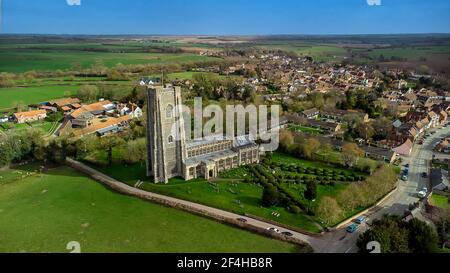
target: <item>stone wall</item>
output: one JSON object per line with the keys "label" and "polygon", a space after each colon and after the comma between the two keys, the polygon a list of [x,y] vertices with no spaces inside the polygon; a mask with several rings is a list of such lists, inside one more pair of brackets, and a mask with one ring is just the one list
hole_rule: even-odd
{"label": "stone wall", "polygon": [[83,173],[111,189],[120,193],[156,203],[169,207],[183,210],[188,212],[215,220],[219,222],[237,227],[272,238],[295,244],[299,246],[302,252],[313,252],[312,248],[306,243],[298,239],[274,233],[265,229],[256,226],[241,222],[233,218],[223,216],[213,212],[190,205],[190,202],[141,190],[127,185],[89,167],[82,163],[69,158],[67,158],[65,163],[69,166]]}

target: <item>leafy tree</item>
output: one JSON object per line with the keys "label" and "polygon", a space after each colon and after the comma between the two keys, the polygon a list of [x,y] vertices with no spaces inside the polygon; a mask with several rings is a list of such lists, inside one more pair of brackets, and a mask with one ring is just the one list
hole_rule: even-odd
{"label": "leafy tree", "polygon": [[130,164],[136,163],[139,162],[142,164],[146,159],[147,154],[146,153],[146,142],[144,138],[140,138],[140,139],[129,141],[126,143],[125,148],[123,152],[123,157],[124,161]]}
{"label": "leafy tree", "polygon": [[370,140],[375,133],[374,129],[373,128],[370,124],[363,122],[357,125],[357,131],[360,137],[366,140]]}
{"label": "leafy tree", "polygon": [[280,199],[280,195],[278,191],[275,186],[269,184],[265,187],[264,187],[262,199],[262,205],[266,207],[270,207],[275,205],[278,204],[278,203]]}
{"label": "leafy tree", "polygon": [[317,139],[313,138],[309,138],[300,146],[302,146],[302,150],[303,154],[306,158],[311,159],[313,154],[317,152],[320,149],[321,145],[319,141]]}
{"label": "leafy tree", "polygon": [[438,235],[434,229],[425,222],[419,220],[414,218],[410,221],[408,225],[409,233],[409,246],[410,250],[414,253],[432,253],[437,251],[438,242],[439,240]]}
{"label": "leafy tree", "polygon": [[331,225],[335,223],[342,217],[343,213],[343,212],[337,201],[333,198],[328,196],[325,196],[320,202],[316,212],[317,214],[324,223],[328,225]]}
{"label": "leafy tree", "polygon": [[99,89],[95,86],[91,85],[82,85],[78,91],[77,96],[78,98],[84,101],[93,101],[97,98],[99,93]]}
{"label": "leafy tree", "polygon": [[368,252],[371,250],[367,250],[367,244],[372,241],[376,241],[380,243],[382,253],[409,253],[410,251],[408,244],[408,231],[404,228],[402,224],[402,220],[396,216],[386,216],[379,220],[375,220],[373,223],[371,228],[360,236],[357,241],[357,245],[361,253],[362,252]]}
{"label": "leafy tree", "polygon": [[310,99],[314,107],[319,108],[317,109],[322,109],[324,107],[325,101],[323,94],[319,92],[314,92],[310,94]]}
{"label": "leafy tree", "polygon": [[360,252],[369,252],[366,248],[368,242],[375,241],[380,242],[382,253],[432,253],[437,251],[438,243],[438,236],[435,230],[426,223],[417,219],[413,219],[407,223],[397,216],[385,216],[381,219],[373,222],[371,229],[362,234],[358,239],[357,244]]}
{"label": "leafy tree", "polygon": [[284,151],[288,152],[294,143],[294,137],[291,131],[287,130],[282,130],[280,133],[280,139],[279,137],[280,144],[280,148]]}
{"label": "leafy tree", "polygon": [[342,153],[345,165],[350,167],[354,167],[352,166],[357,163],[358,159],[363,156],[364,156],[364,151],[358,147],[355,143],[347,143],[343,145],[342,149]]}
{"label": "leafy tree", "polygon": [[0,73],[0,87],[4,88],[5,87],[11,87],[15,85],[14,80],[14,74],[10,73],[9,73],[4,72]]}
{"label": "leafy tree", "polygon": [[304,197],[308,200],[313,200],[317,198],[317,183],[313,181],[309,180],[311,181],[308,181],[306,190],[304,194]]}
{"label": "leafy tree", "polygon": [[109,166],[111,166],[113,157],[112,156],[112,151],[114,147],[118,147],[123,145],[125,143],[124,142],[123,138],[122,138],[117,135],[110,135],[108,136],[102,137],[98,143],[98,147],[107,151],[107,162]]}

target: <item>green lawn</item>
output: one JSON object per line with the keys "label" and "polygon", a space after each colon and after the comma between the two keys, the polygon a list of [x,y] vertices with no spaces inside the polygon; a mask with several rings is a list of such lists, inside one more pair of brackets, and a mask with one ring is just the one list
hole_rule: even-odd
{"label": "green lawn", "polygon": [[26,105],[36,103],[44,102],[50,100],[72,95],[74,95],[79,88],[79,86],[40,86],[36,87],[32,87],[22,88],[18,87],[14,88],[0,88],[0,111],[14,107],[14,103],[22,103]]}
{"label": "green lawn", "polygon": [[433,194],[431,197],[431,203],[435,206],[445,209],[450,209],[450,205],[449,198],[445,196],[436,194]]}
{"label": "green lawn", "polygon": [[323,130],[315,128],[305,126],[297,125],[292,125],[288,128],[294,132],[302,132],[312,134],[322,134],[323,132]]}
{"label": "green lawn", "polygon": [[[203,179],[187,181],[177,178],[171,179],[167,185],[163,184],[155,184],[146,177],[144,165],[138,164],[128,166],[123,164],[117,163],[109,167],[92,166],[106,174],[132,186],[139,180],[149,182],[143,184],[140,188],[148,191],[170,196],[199,203],[233,212],[240,214],[245,213],[261,217],[296,227],[312,232],[320,232],[320,228],[308,216],[291,214],[282,207],[265,208],[261,206],[260,202],[262,195],[262,187],[258,185],[229,180],[229,178],[218,179],[213,182],[217,184],[219,191],[213,186]],[[275,211],[279,212],[282,216],[276,217],[271,214]]]}
{"label": "green lawn", "polygon": [[[291,164],[298,166],[297,165],[301,166],[305,168],[309,167],[326,169],[329,170],[333,170],[342,171],[345,175],[349,175],[355,172],[352,171],[338,166],[337,166],[320,162],[307,160],[296,158],[287,154],[282,153],[278,152],[274,152],[272,156],[272,161],[277,162]],[[358,173],[356,174],[360,174],[362,173]]]}
{"label": "green lawn", "polygon": [[[133,186],[139,181],[147,181],[140,187],[145,190],[179,198],[234,212],[240,214],[249,214],[261,217],[304,230],[317,233],[321,230],[316,217],[303,214],[292,214],[283,207],[266,208],[261,206],[262,186],[243,182],[246,177],[252,178],[252,174],[245,166],[227,171],[221,173],[219,178],[212,180],[218,186],[213,186],[203,179],[188,181],[179,178],[171,179],[168,184],[153,184],[146,175],[145,164],[126,165],[120,162],[121,154],[121,149],[113,149],[113,158],[115,162],[112,166],[106,166],[106,153],[102,151],[86,156],[85,162],[98,170],[127,184]],[[307,168],[319,168],[331,171],[339,171],[340,175],[350,176],[354,175],[365,176],[365,174],[341,167],[337,165],[301,159],[279,152],[274,152],[271,161],[286,164],[290,164]],[[310,204],[312,208],[316,207],[324,196],[336,197],[342,191],[352,182],[337,182],[326,185],[318,184],[318,195],[315,201]],[[282,185],[296,197],[303,199],[303,193],[306,188],[305,183],[297,184],[291,181]],[[354,211],[345,212],[344,219],[355,214],[365,208],[358,208]],[[292,173],[277,168],[275,172],[281,172],[287,175]],[[277,212],[282,215],[278,217],[273,216],[271,212]],[[301,175],[315,177],[315,174],[303,174]]]}
{"label": "green lawn", "polygon": [[177,210],[161,206],[112,192],[96,182],[67,167],[61,167],[47,171],[41,176],[38,171],[33,174],[31,172],[39,169],[38,163],[17,169],[0,171],[0,252],[68,252],[65,245],[72,240],[80,242],[82,252],[248,252],[298,252],[298,247],[290,244],[270,239]]}
{"label": "green lawn", "polygon": [[[181,179],[174,179],[170,180],[168,185],[154,184],[146,177],[144,164],[137,164],[128,166],[117,161],[113,166],[106,166],[100,167],[100,164],[105,162],[105,157],[104,153],[98,153],[88,158],[88,160],[97,164],[92,166],[109,175],[121,181],[134,186],[138,180],[151,182],[145,183],[140,187],[145,190],[179,198],[242,214],[246,213],[275,221],[312,232],[320,232],[320,228],[317,224],[315,218],[304,214],[292,214],[282,207],[265,208],[261,206],[262,189],[259,185],[244,183],[243,179],[251,176],[250,172],[244,167],[235,169],[221,173],[220,177],[212,182],[218,186],[213,186],[203,179],[191,181],[185,181]],[[275,152],[272,156],[273,161],[281,163],[300,165],[304,167],[316,167],[331,170],[337,170],[342,171],[346,175],[351,175],[353,171],[322,163],[300,159],[281,153]],[[318,197],[313,206],[318,203],[323,196],[330,196],[334,197],[348,185],[348,183],[336,183],[333,185],[318,185]],[[302,197],[306,185],[300,184],[298,185],[286,183],[285,187],[296,196]],[[117,159],[120,158],[120,152],[116,148],[113,152],[113,157]],[[278,211],[282,216],[276,217],[271,214]]]}

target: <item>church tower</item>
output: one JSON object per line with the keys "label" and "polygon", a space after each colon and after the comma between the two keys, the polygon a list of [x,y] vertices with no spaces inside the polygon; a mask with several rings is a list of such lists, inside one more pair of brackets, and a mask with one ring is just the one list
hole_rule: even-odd
{"label": "church tower", "polygon": [[186,157],[185,144],[184,120],[181,111],[181,88],[168,85],[161,85],[159,86],[149,86],[147,90],[147,175],[153,177],[155,183],[168,183],[168,179],[178,176],[183,176],[183,163]]}

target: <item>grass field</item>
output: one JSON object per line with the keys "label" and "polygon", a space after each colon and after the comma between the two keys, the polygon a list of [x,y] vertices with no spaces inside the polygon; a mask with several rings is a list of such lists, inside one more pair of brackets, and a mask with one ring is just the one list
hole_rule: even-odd
{"label": "grass field", "polygon": [[341,61],[346,55],[346,51],[344,48],[337,46],[316,44],[303,42],[287,42],[278,44],[276,43],[272,44],[268,44],[260,46],[261,48],[278,49],[290,52],[294,52],[301,56],[308,56],[312,57],[317,61]]}
{"label": "grass field", "polygon": [[0,111],[14,107],[14,104],[19,102],[26,105],[35,103],[44,102],[49,100],[63,97],[67,96],[74,95],[79,88],[79,86],[36,86],[34,87],[28,87],[24,88],[20,87],[10,88],[0,88]]}
{"label": "grass field", "polygon": [[69,50],[57,50],[53,49],[43,50],[32,50],[28,49],[14,50],[0,48],[0,58],[2,61],[0,64],[0,72],[12,72],[19,73],[34,70],[45,71],[63,69],[70,69],[76,64],[80,65],[84,68],[88,68],[99,61],[108,67],[112,67],[120,63],[127,65],[132,64],[169,64],[193,62],[199,62],[211,60],[216,60],[216,58],[207,57],[194,54],[187,54],[137,53],[124,53],[96,52]]}
{"label": "grass field", "polygon": [[108,190],[96,182],[67,167],[61,167],[47,171],[40,175],[38,171],[32,175],[31,172],[39,169],[39,165],[35,164],[16,169],[0,171],[0,252],[69,252],[66,248],[66,244],[71,241],[80,241],[82,252],[294,252],[298,250],[296,246],[257,235],[180,211],[150,203],[134,198],[118,194]]}
{"label": "grass field", "polygon": [[[313,232],[320,232],[320,228],[316,225],[314,221],[307,216],[301,214],[295,215],[288,212],[282,207],[263,208],[260,204],[263,189],[258,185],[241,182],[228,178],[218,179],[213,182],[217,184],[218,190],[206,181],[202,179],[187,181],[177,178],[169,180],[169,184],[165,185],[149,183],[144,183],[141,187],[141,189],[195,202],[230,211],[240,214],[247,213]],[[128,166],[121,164],[115,164],[110,167],[103,167],[93,166],[108,175],[130,185],[135,185],[138,180],[144,181],[148,181],[145,172],[145,166],[138,164]],[[272,215],[274,211],[280,213],[281,217],[276,217]]]}
{"label": "grass field", "polygon": [[[426,58],[432,55],[440,55],[445,57],[450,55],[450,46],[418,46],[414,47],[403,47],[381,48],[377,48],[368,50],[364,50],[367,54],[369,56],[373,58],[378,58],[381,54],[386,58],[396,57],[411,60],[417,60],[421,58]],[[362,50],[356,50],[357,52]]]}

